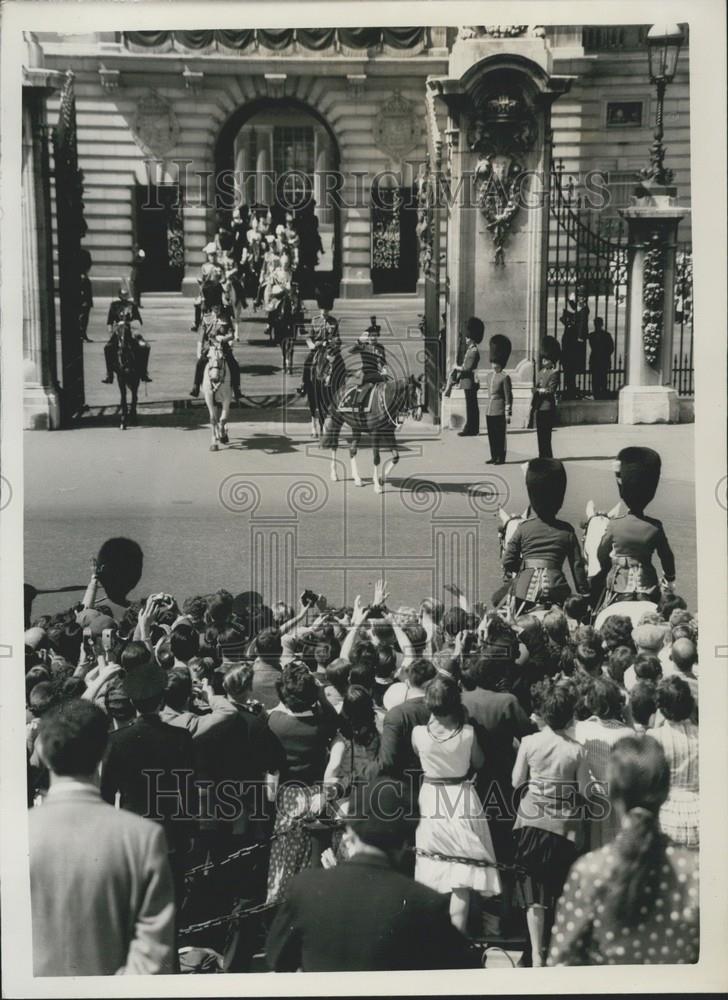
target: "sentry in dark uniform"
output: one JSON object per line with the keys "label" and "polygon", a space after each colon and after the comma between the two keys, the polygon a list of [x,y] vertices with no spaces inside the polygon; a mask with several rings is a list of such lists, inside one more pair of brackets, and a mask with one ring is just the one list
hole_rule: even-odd
{"label": "sentry in dark uniform", "polygon": [[[104,353],[107,373],[102,382],[110,385],[113,381],[114,369],[118,347],[116,329],[119,324],[131,328],[131,322],[143,323],[137,305],[131,300],[128,288],[121,286],[118,297],[110,303],[107,319],[107,325],[110,331],[110,336],[104,348]],[[144,383],[152,381],[148,374],[148,363],[150,351],[150,346],[136,330],[133,334],[133,342],[141,379]]]}
{"label": "sentry in dark uniform", "polygon": [[560,348],[557,340],[551,337],[544,337],[541,346],[541,368],[537,375],[533,393],[529,426],[535,421],[537,434],[539,458],[552,458],[551,436],[556,414],[559,377],[557,366],[560,356]]}
{"label": "sentry in dark uniform", "polygon": [[661,474],[661,460],[658,453],[649,448],[629,447],[619,452],[616,472],[620,495],[628,511],[610,519],[597,552],[602,572],[606,572],[606,604],[616,600],[659,601],[661,588],[652,559],[653,552],[657,552],[664,572],[664,589],[671,590],[675,577],[675,560],[661,522],[646,515],[643,510],[654,499]]}
{"label": "sentry in dark uniform", "polygon": [[568,561],[576,588],[582,594],[589,593],[585,566],[579,542],[572,525],[556,517],[563,504],[567,481],[565,468],[561,462],[553,459],[538,458],[529,461],[526,473],[526,483],[532,514],[520,523],[514,532],[504,551],[503,568],[506,574],[515,574],[512,590],[513,596],[521,602],[520,610],[525,610],[539,603],[562,604],[572,591],[563,572],[564,562]]}
{"label": "sentry in dark uniform", "polygon": [[503,370],[507,363],[511,353],[511,341],[503,335],[496,334],[489,341],[491,365],[493,369],[489,385],[489,397],[486,416],[487,430],[491,457],[486,464],[504,464],[506,457],[506,422],[511,418],[513,401],[511,379]]}
{"label": "sentry in dark uniform", "polygon": [[467,320],[466,327],[466,345],[462,361],[459,367],[458,385],[464,390],[466,415],[466,420],[463,429],[459,432],[459,436],[478,436],[480,428],[479,411],[477,397],[479,386],[476,374],[480,359],[480,354],[478,348],[484,337],[484,324],[478,317],[472,317]]}

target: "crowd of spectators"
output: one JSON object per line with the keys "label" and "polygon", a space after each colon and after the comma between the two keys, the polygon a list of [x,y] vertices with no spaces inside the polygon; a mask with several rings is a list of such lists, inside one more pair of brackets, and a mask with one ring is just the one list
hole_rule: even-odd
{"label": "crowd of spectators", "polygon": [[[430,596],[413,607],[390,608],[384,581],[348,607],[306,590],[295,608],[251,592],[129,598],[141,577],[142,551],[128,539],[112,539],[102,548],[85,599],[65,613],[35,617],[26,603],[26,730],[31,831],[32,918],[43,926],[43,937],[34,936],[36,965],[50,975],[179,970],[180,946],[194,944],[222,953],[218,938],[182,934],[191,923],[226,914],[236,905],[265,906],[275,915],[266,951],[272,969],[358,967],[357,961],[376,961],[389,968],[414,959],[403,945],[398,958],[363,946],[336,960],[306,952],[306,933],[290,938],[303,904],[293,901],[324,890],[310,879],[312,865],[324,877],[380,850],[393,864],[390,844],[366,824],[352,831],[362,787],[389,780],[400,788],[413,822],[401,838],[397,877],[415,881],[445,901],[453,941],[417,951],[419,968],[468,963],[471,952],[452,943],[480,939],[484,911],[499,912],[503,929],[522,927],[521,965],[697,961],[697,850],[699,846],[697,618],[673,595],[638,620],[614,614],[595,630],[582,597],[512,622],[451,586],[448,603]],[[59,884],[82,909],[86,894],[130,894],[135,901],[102,921],[105,933],[123,942],[78,953],[50,925],[64,917]],[[88,808],[93,786],[99,821],[67,833],[96,879],[53,881],[52,863],[64,868],[64,845],[44,830],[44,815],[74,806],[69,787],[87,796],[75,806]],[[105,875],[77,844],[86,837],[104,840],[103,858],[116,837],[153,843],[155,872],[147,854],[131,888],[113,873],[115,854]],[[210,874],[202,891],[190,871],[201,867]],[[365,891],[351,906],[377,908]],[[143,818],[138,830],[123,819],[129,813]],[[418,907],[430,906],[419,888]],[[347,930],[333,926],[332,941]]]}

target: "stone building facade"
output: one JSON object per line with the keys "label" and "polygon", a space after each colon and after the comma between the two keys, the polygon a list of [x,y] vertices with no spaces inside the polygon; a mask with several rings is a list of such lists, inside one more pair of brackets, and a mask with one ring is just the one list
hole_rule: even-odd
{"label": "stone building facade", "polygon": [[[408,194],[427,151],[425,94],[427,78],[444,76],[458,28],[432,27],[420,29],[320,29],[307,31],[102,33],[89,36],[36,34],[49,69],[74,71],[77,102],[79,157],[85,176],[86,245],[93,256],[92,278],[95,295],[111,294],[130,267],[133,243],[145,244],[158,264],[166,248],[169,266],[151,268],[148,289],[193,293],[204,245],[217,225],[214,208],[208,204],[210,179],[221,168],[259,177],[245,195],[266,199],[265,177],[279,166],[311,173],[325,249],[320,268],[336,277],[342,297],[423,290],[416,262],[415,208],[388,212],[371,205],[371,179],[382,174],[381,184]],[[653,129],[655,92],[648,78],[645,27],[546,26],[537,33],[550,53],[553,74],[572,77],[571,86],[552,107],[553,154],[579,185],[588,171],[603,171],[614,209],[628,204],[635,171],[645,163]],[[686,43],[665,103],[665,143],[682,205],[690,206],[688,48]],[[325,177],[337,171],[343,176],[340,209],[325,208]],[[167,212],[144,216],[150,178],[158,187],[153,191]],[[48,96],[47,111],[51,124],[58,113],[58,93]],[[510,26],[492,26],[491,38],[508,37]],[[689,240],[689,212],[679,231],[680,240]],[[399,240],[399,260],[381,260]],[[179,183],[181,210],[168,203]]]}

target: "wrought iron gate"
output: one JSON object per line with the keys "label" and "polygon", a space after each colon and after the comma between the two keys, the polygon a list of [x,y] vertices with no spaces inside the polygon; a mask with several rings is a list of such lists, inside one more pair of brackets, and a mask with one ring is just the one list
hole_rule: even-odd
{"label": "wrought iron gate", "polygon": [[678,244],[676,251],[675,271],[673,346],[674,352],[672,370],[672,384],[680,396],[692,396],[694,392],[693,379],[694,370],[693,357],[693,292],[692,247],[688,244]]}
{"label": "wrought iron gate", "polygon": [[[562,388],[565,398],[576,397],[613,398],[625,382],[625,338],[627,326],[628,261],[627,226],[621,218],[609,217],[586,204],[584,197],[578,193],[572,177],[565,181],[563,163],[552,161],[547,272],[547,334],[558,339],[562,346]],[[597,346],[597,354],[592,358],[592,346]],[[597,330],[598,319],[602,326]],[[610,336],[612,349],[609,355]]]}

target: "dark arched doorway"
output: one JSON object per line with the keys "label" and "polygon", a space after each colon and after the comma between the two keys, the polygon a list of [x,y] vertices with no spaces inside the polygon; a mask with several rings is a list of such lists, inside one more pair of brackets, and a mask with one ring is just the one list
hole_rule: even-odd
{"label": "dark arched doorway", "polygon": [[313,295],[315,284],[330,283],[338,296],[341,273],[341,223],[339,202],[330,192],[337,186],[330,178],[339,171],[340,155],[338,143],[330,126],[321,114],[305,102],[292,98],[259,98],[236,109],[222,126],[215,146],[216,190],[216,211],[219,218],[229,219],[235,205],[268,206],[276,221],[283,221],[286,209],[304,213],[314,210],[323,249],[319,256],[310,287],[302,290],[307,297]]}

